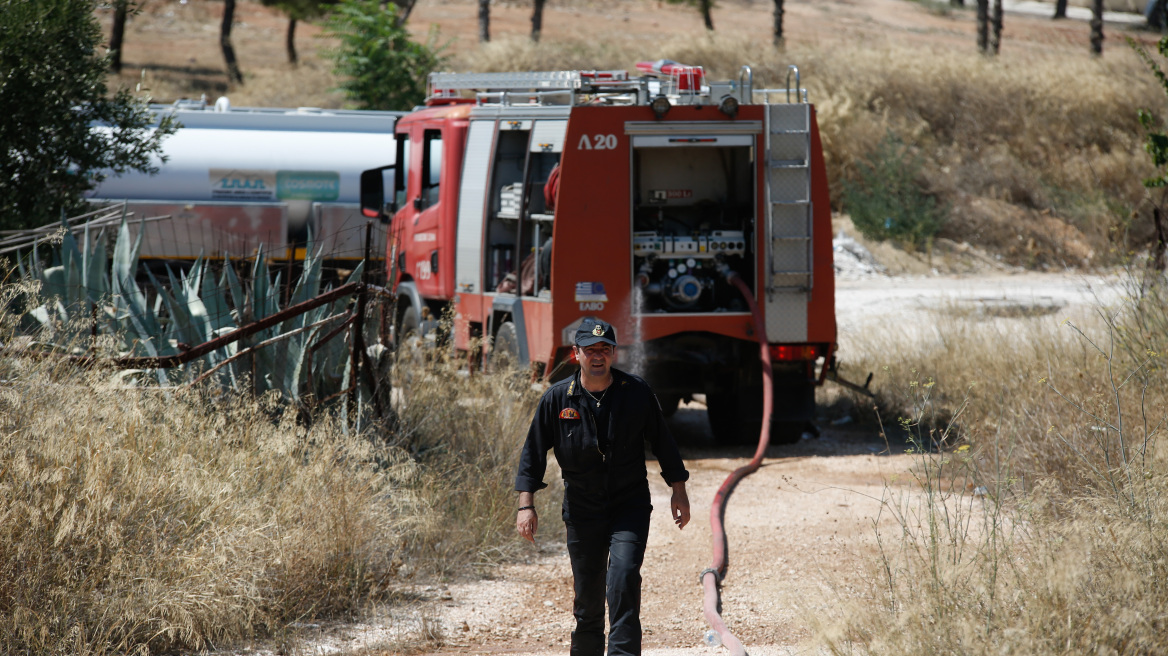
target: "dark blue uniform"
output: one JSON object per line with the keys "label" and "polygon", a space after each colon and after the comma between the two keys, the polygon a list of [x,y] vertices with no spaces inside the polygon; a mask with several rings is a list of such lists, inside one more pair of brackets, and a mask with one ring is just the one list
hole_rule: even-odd
{"label": "dark blue uniform", "polygon": [[599,656],[604,650],[604,607],[607,588],[610,630],[609,655],[641,654],[641,629],[639,619],[641,577],[639,572],[647,541],[651,506],[644,451],[646,441],[659,462],[666,484],[687,481],[689,476],[663,417],[657,399],[642,378],[613,369],[611,386],[604,392],[590,396],[581,386],[579,374],[554,385],[542,396],[522,451],[515,489],[521,493],[543,489],[548,450],[553,450],[562,472],[565,488],[562,515],[567,527],[568,548],[575,581],[574,613],[578,624],[572,634],[572,656]]}

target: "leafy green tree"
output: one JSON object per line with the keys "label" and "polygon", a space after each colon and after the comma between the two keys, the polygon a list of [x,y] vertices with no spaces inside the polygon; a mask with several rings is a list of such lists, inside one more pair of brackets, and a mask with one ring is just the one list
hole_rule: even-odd
{"label": "leafy green tree", "polygon": [[353,103],[363,109],[406,110],[423,102],[427,92],[427,80],[429,73],[439,68],[444,61],[442,46],[437,45],[437,30],[432,30],[426,44],[413,41],[399,17],[399,8],[393,4],[382,6],[379,0],[342,0],[328,16],[324,31],[341,42],[338,48],[326,54],[334,60],[334,72],[344,80],[339,87]]}
{"label": "leafy green tree", "polygon": [[[1157,171],[1156,175],[1143,181],[1143,185],[1150,191],[1159,189],[1158,197],[1153,197],[1153,246],[1149,260],[1153,270],[1162,271],[1168,266],[1166,255],[1168,248],[1168,235],[1164,225],[1162,208],[1168,189],[1168,137],[1161,122],[1147,109],[1141,108],[1136,111],[1139,121],[1146,132],[1144,148],[1149,154]],[[1138,42],[1128,36],[1127,41],[1149,68],[1168,96],[1168,77],[1160,66]],[[1161,38],[1158,44],[1158,51],[1161,56],[1168,57],[1168,36]]]}
{"label": "leafy green tree", "polygon": [[119,174],[133,170],[154,172],[151,156],[161,151],[161,140],[175,131],[172,122],[165,119],[157,130],[151,131],[153,116],[145,105],[124,89],[110,95],[105,80],[110,58],[97,53],[102,35],[90,0],[0,0],[0,117],[0,229],[18,229],[47,224],[59,218],[61,211],[71,212],[83,207],[82,195],[104,177],[103,170]]}
{"label": "leafy green tree", "polygon": [[[1146,132],[1144,148],[1151,156],[1158,174],[1143,181],[1144,186],[1149,189],[1168,188],[1168,136],[1154,114],[1143,108],[1138,108],[1137,113],[1139,121]],[[1168,77],[1160,66],[1140,44],[1129,37],[1127,41],[1149,68],[1167,95],[1168,93]],[[1158,51],[1161,56],[1168,57],[1168,36],[1159,39]]]}

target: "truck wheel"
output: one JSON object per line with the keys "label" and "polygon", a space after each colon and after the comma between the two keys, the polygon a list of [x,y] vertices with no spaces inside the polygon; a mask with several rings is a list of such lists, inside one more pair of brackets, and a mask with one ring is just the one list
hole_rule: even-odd
{"label": "truck wheel", "polygon": [[799,442],[806,426],[806,422],[796,421],[792,421],[772,420],[770,444],[782,445],[793,444]]}
{"label": "truck wheel", "polygon": [[521,366],[519,359],[519,344],[517,330],[513,322],[505,321],[498,327],[489,355],[489,360],[492,370],[497,372],[510,368],[517,368]]}
{"label": "truck wheel", "polygon": [[402,344],[408,339],[418,334],[420,322],[417,310],[412,305],[404,311],[398,329],[398,335]]}
{"label": "truck wheel", "polygon": [[665,394],[663,395],[658,395],[658,400],[660,404],[663,416],[666,418],[670,418],[677,412],[681,397],[680,395],[673,395]]}
{"label": "truck wheel", "polygon": [[741,435],[743,422],[740,413],[737,395],[732,392],[706,393],[706,402],[709,425],[715,441],[721,444],[740,444],[743,439]]}
{"label": "truck wheel", "polygon": [[[762,425],[761,407],[761,389],[739,390],[706,395],[708,418],[712,434],[718,443],[726,445],[757,445]],[[809,423],[803,420],[792,420],[784,418],[777,413],[772,413],[769,443],[773,445],[783,445],[797,443]]]}

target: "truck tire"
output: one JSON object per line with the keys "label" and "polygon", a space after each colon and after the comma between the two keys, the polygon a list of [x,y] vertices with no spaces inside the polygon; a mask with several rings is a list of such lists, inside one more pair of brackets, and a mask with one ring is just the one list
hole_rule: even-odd
{"label": "truck tire", "polygon": [[681,398],[680,395],[661,394],[657,396],[664,417],[668,419],[673,416],[677,412]]}
{"label": "truck tire", "polygon": [[399,343],[403,344],[412,337],[417,336],[419,329],[420,322],[417,310],[411,305],[404,312],[398,326],[397,335]]}
{"label": "truck tire", "polygon": [[517,329],[512,321],[504,321],[499,327],[495,335],[489,355],[489,362],[492,370],[497,372],[510,368],[518,368],[523,364],[519,362],[519,345]]}
{"label": "truck tire", "polygon": [[[745,389],[736,389],[730,392],[706,393],[708,419],[712,434],[718,443],[726,445],[757,445],[762,426],[762,389],[752,386]],[[797,443],[805,431],[814,429],[814,425],[805,419],[782,416],[781,405],[776,398],[775,408],[781,412],[772,414],[769,443],[773,445],[784,445]],[[780,390],[779,394],[787,394],[791,390]]]}
{"label": "truck tire", "polygon": [[730,392],[706,393],[707,416],[710,428],[716,443],[729,445],[743,443],[743,430],[737,394]]}
{"label": "truck tire", "polygon": [[417,310],[412,305],[404,311],[399,327],[399,332],[403,338],[417,333],[420,323]]}

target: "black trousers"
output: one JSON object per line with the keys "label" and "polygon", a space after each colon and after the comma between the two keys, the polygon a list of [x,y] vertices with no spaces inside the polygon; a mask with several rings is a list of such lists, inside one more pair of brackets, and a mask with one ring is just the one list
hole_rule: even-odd
{"label": "black trousers", "polygon": [[648,537],[651,506],[631,505],[614,508],[605,519],[566,519],[568,549],[574,577],[576,629],[572,633],[570,656],[601,656],[604,651],[604,611],[607,598],[610,630],[608,645],[608,656],[640,656],[642,633],[640,621],[641,577],[640,573]]}

